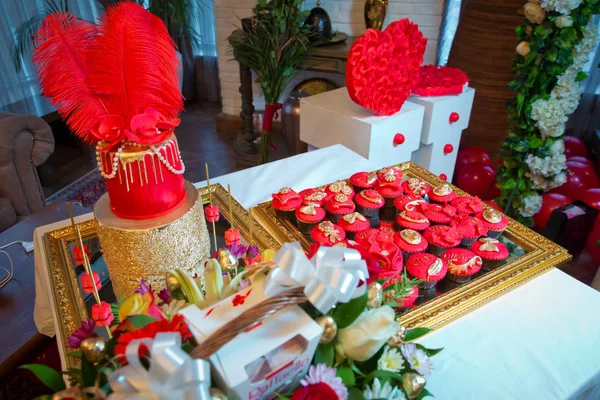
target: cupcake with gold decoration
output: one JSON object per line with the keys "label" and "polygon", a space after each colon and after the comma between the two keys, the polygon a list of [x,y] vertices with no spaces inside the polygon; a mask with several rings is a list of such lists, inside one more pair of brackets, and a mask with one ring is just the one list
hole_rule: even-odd
{"label": "cupcake with gold decoration", "polygon": [[296,218],[298,222],[298,228],[303,234],[310,235],[313,227],[324,219],[326,214],[324,210],[318,204],[314,203],[309,203],[304,205],[303,205],[296,209],[295,214]]}
{"label": "cupcake with gold decoration", "polygon": [[329,197],[334,197],[338,194],[343,194],[347,196],[351,199],[353,199],[355,195],[355,191],[353,189],[346,181],[342,180],[338,180],[326,186],[325,191]]}
{"label": "cupcake with gold decoration", "polygon": [[337,223],[340,217],[347,214],[354,212],[356,207],[354,203],[350,197],[344,194],[334,194],[336,195],[330,194],[326,203],[327,216],[332,222]]}
{"label": "cupcake with gold decoration", "polygon": [[486,271],[494,269],[501,263],[508,258],[509,252],[506,246],[497,240],[489,237],[482,237],[477,240],[471,245],[470,250],[478,256],[482,258],[483,262],[482,269]]}
{"label": "cupcake with gold decoration", "polygon": [[456,194],[449,183],[444,183],[431,189],[428,195],[430,200],[437,203],[447,203],[453,200],[456,196]]}
{"label": "cupcake with gold decoration", "polygon": [[448,263],[448,269],[447,278],[452,281],[458,283],[465,283],[469,281],[473,275],[477,273],[482,267],[482,258],[468,249],[454,248],[456,249],[450,249],[444,252],[440,257]]}
{"label": "cupcake with gold decoration", "polygon": [[278,217],[284,219],[288,219],[293,220],[295,211],[303,202],[302,197],[292,189],[288,187],[285,187],[281,189],[280,188],[279,192],[272,194],[272,205],[275,210]]}
{"label": "cupcake with gold decoration", "polygon": [[421,212],[415,211],[401,211],[398,215],[396,221],[397,225],[402,229],[412,229],[418,231],[423,231],[429,227],[430,223],[428,219]]}
{"label": "cupcake with gold decoration", "polygon": [[431,189],[428,183],[423,180],[416,178],[410,178],[402,183],[404,193],[410,195],[422,198],[426,198],[430,192]]}
{"label": "cupcake with gold decoration", "polygon": [[354,188],[356,193],[357,193],[363,190],[376,188],[378,181],[377,174],[374,172],[359,172],[354,174],[350,178],[350,183]]}
{"label": "cupcake with gold decoration", "polygon": [[423,236],[418,232],[412,229],[404,229],[400,231],[395,233],[393,238],[394,242],[400,249],[405,259],[407,259],[413,254],[425,252],[428,246],[428,243]]}
{"label": "cupcake with gold decoration", "polygon": [[499,238],[507,226],[508,224],[508,219],[501,213],[491,208],[486,208],[479,214],[477,216],[486,228],[488,229],[487,236],[495,239]]}
{"label": "cupcake with gold decoration", "polygon": [[343,242],[346,236],[345,231],[339,226],[329,221],[323,221],[312,228],[311,233],[311,238],[316,242],[322,245],[327,246],[333,246],[342,242]]}
{"label": "cupcake with gold decoration", "polygon": [[430,289],[434,287],[438,281],[442,280],[446,276],[447,270],[447,262],[436,256],[428,253],[419,253],[411,256],[405,264],[408,273],[415,278],[424,281],[419,285],[424,289]]}
{"label": "cupcake with gold decoration", "polygon": [[365,231],[371,227],[369,220],[361,214],[357,212],[353,212],[342,216],[338,219],[338,224],[346,233],[346,237],[352,240],[355,238],[355,234],[361,232]]}

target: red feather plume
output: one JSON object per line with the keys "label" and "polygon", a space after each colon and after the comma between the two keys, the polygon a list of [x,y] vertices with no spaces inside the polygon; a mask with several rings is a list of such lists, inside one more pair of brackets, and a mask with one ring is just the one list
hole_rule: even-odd
{"label": "red feather plume", "polygon": [[36,66],[37,74],[42,92],[57,109],[60,114],[74,133],[85,141],[92,142],[98,141],[89,133],[108,113],[99,97],[93,93],[88,85],[89,63],[89,51],[97,34],[96,26],[85,21],[79,20],[68,13],[54,13],[47,16],[43,21],[42,25],[36,33],[36,48],[33,54],[33,60]]}
{"label": "red feather plume", "polygon": [[137,114],[143,113],[146,108],[152,107],[168,118],[176,117],[183,109],[183,100],[179,87],[178,71],[180,67],[174,44],[162,21],[136,3],[122,2],[108,8],[101,20],[101,35],[98,37],[92,58],[93,71],[90,78],[90,84],[100,96],[110,102],[110,109],[121,114],[128,119]]}

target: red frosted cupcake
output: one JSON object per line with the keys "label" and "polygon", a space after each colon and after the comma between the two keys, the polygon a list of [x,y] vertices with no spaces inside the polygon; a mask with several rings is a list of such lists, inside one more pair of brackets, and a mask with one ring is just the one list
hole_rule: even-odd
{"label": "red frosted cupcake", "polygon": [[402,183],[402,178],[396,174],[392,173],[386,173],[380,177],[378,186],[377,187],[377,191],[385,198],[385,207],[393,207],[395,199],[399,196],[403,194]]}
{"label": "red frosted cupcake", "polygon": [[418,232],[414,230],[410,229],[405,229],[395,233],[393,239],[395,244],[399,247],[402,252],[404,257],[408,259],[412,254],[424,252],[428,248],[428,243],[422,235]]}
{"label": "red frosted cupcake", "polygon": [[359,193],[355,196],[354,201],[357,207],[357,211],[364,215],[365,217],[370,218],[375,218],[379,216],[379,210],[384,206],[385,202],[382,196],[376,190],[366,189]]}
{"label": "red frosted cupcake", "polygon": [[488,230],[481,221],[477,217],[471,216],[464,214],[458,214],[451,222],[450,226],[455,228],[461,233],[463,238],[460,244],[465,247],[468,247],[480,237],[486,235]]}
{"label": "red frosted cupcake", "polygon": [[338,194],[343,194],[347,196],[351,199],[355,196],[355,193],[351,186],[345,181],[340,180],[330,184],[326,186],[325,191],[331,198]]}
{"label": "red frosted cupcake", "polygon": [[498,239],[508,225],[508,219],[501,213],[491,208],[486,208],[479,214],[477,216],[486,228],[488,229],[487,236],[496,239]]}
{"label": "red frosted cupcake", "polygon": [[419,253],[411,256],[406,263],[406,269],[412,277],[425,281],[419,285],[424,289],[430,289],[434,287],[437,282],[444,278],[447,272],[447,262],[436,256],[428,253]]}
{"label": "red frosted cupcake", "polygon": [[315,188],[309,188],[311,189],[306,189],[298,193],[303,199],[304,204],[313,203],[317,204],[322,207],[324,206],[327,197],[327,193],[323,190]]}
{"label": "red frosted cupcake", "polygon": [[344,194],[336,194],[334,195],[330,195],[327,200],[326,203],[327,216],[332,222],[337,223],[340,216],[342,216],[354,212],[356,207],[351,198]]}
{"label": "red frosted cupcake", "polygon": [[453,248],[461,244],[462,239],[462,235],[458,229],[459,228],[443,225],[436,225],[428,228],[423,235],[429,244],[428,248],[428,252],[433,254],[439,256],[445,251],[450,248]]}
{"label": "red frosted cupcake", "polygon": [[384,180],[387,175],[388,177],[393,175],[396,177],[401,179],[403,176],[402,170],[399,167],[395,166],[391,166],[389,167],[385,167],[381,169],[376,173],[379,180]]}
{"label": "red frosted cupcake", "polygon": [[279,192],[272,194],[272,205],[275,210],[278,217],[284,219],[288,219],[293,220],[295,210],[304,202],[301,196],[289,187],[283,187]]}
{"label": "red frosted cupcake", "polygon": [[424,181],[420,179],[416,178],[410,178],[403,183],[404,194],[412,195],[416,197],[425,198],[430,191],[430,186]]}
{"label": "red frosted cupcake", "polygon": [[477,273],[482,267],[482,258],[469,250],[465,249],[456,248],[454,249],[450,249],[444,252],[440,257],[447,262],[448,268],[447,278],[457,283],[464,283],[469,281],[473,275]]}
{"label": "red frosted cupcake", "polygon": [[420,212],[416,211],[400,211],[396,220],[401,229],[411,229],[419,231],[423,231],[429,227],[430,223],[428,219]]}
{"label": "red frosted cupcake", "polygon": [[482,212],[483,208],[481,199],[477,197],[459,196],[451,201],[451,205],[456,208],[457,211],[465,214],[474,215]]}
{"label": "red frosted cupcake", "polygon": [[303,234],[310,235],[311,232],[314,226],[325,218],[326,213],[318,204],[312,203],[308,203],[297,208],[295,212],[296,219],[298,220],[298,228]]}
{"label": "red frosted cupcake", "polygon": [[311,238],[316,242],[322,245],[328,246],[332,246],[344,241],[346,235],[344,231],[340,226],[336,225],[329,221],[323,221],[314,227],[311,232]]}
{"label": "red frosted cupcake", "polygon": [[357,212],[352,212],[352,213],[344,215],[338,219],[338,224],[346,233],[346,238],[353,240],[356,233],[365,231],[370,229],[370,221],[361,214]]}
{"label": "red frosted cupcake", "polygon": [[406,294],[402,295],[402,300],[400,301],[400,305],[396,306],[398,308],[406,308],[413,307],[418,297],[419,292],[417,286],[411,286],[413,287],[406,288],[407,290]]}
{"label": "red frosted cupcake", "polygon": [[396,275],[402,272],[403,264],[403,258],[400,249],[391,241],[382,241],[371,245],[367,249],[370,256],[377,261],[382,272],[384,273],[393,271]]}
{"label": "red frosted cupcake", "polygon": [[424,208],[422,207],[427,204],[428,204],[425,200],[420,197],[415,196],[411,195],[401,195],[394,200],[394,205],[398,211],[417,211],[422,212]]}
{"label": "red frosted cupcake", "polygon": [[[397,303],[391,307],[402,309],[414,306],[419,294],[418,286],[411,286],[402,284],[403,280],[402,274],[397,278],[397,282],[393,282],[393,280],[386,282],[382,285],[384,289],[392,284],[399,283],[395,288],[384,292],[384,295],[386,302],[393,302]],[[398,292],[397,287],[399,290]]]}
{"label": "red frosted cupcake", "polygon": [[486,271],[494,269],[501,263],[508,258],[509,254],[507,247],[496,239],[487,237],[476,240],[471,246],[471,251],[483,259],[482,269]]}
{"label": "red frosted cupcake", "polygon": [[456,193],[448,183],[444,183],[431,189],[428,196],[431,201],[439,203],[447,203],[451,201],[456,197]]}
{"label": "red frosted cupcake", "polygon": [[424,216],[429,219],[432,224],[448,224],[451,222],[452,218],[456,216],[456,209],[448,204],[435,204],[425,203],[422,207]]}
{"label": "red frosted cupcake", "polygon": [[393,240],[394,231],[389,231],[375,228],[371,228],[364,231],[360,232],[356,234],[354,240],[362,246],[367,248],[373,244],[380,243]]}
{"label": "red frosted cupcake", "polygon": [[350,182],[354,188],[356,193],[362,190],[375,188],[378,183],[377,174],[373,172],[359,172],[354,174],[350,178]]}

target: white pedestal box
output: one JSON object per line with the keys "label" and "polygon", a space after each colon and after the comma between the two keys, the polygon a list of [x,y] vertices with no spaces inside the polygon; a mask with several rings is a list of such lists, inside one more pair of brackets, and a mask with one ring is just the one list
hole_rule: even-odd
{"label": "white pedestal box", "polygon": [[436,175],[445,174],[448,181],[452,181],[453,174],[461,139],[462,131],[468,127],[475,92],[474,88],[467,88],[463,93],[459,95],[432,97],[410,96],[410,101],[424,106],[425,111],[420,148],[412,154],[412,161]]}
{"label": "white pedestal box", "polygon": [[310,146],[321,148],[336,144],[341,144],[375,163],[379,167],[387,166],[410,160],[412,152],[418,149],[421,135],[424,112],[423,106],[407,101],[399,112],[391,116],[378,117],[373,115],[371,111],[358,105],[351,100],[345,87],[331,91],[301,99],[300,138]]}

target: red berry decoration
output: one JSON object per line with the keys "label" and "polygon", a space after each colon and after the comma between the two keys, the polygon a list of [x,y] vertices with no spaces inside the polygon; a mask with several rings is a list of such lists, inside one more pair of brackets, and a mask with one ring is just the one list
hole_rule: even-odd
{"label": "red berry decoration", "polygon": [[438,176],[442,179],[442,180],[447,181],[447,175],[443,173]]}
{"label": "red berry decoration", "polygon": [[561,186],[552,190],[552,193],[559,193],[574,199],[579,199],[586,189],[600,187],[600,182],[592,166],[587,165],[577,162],[571,161],[567,161],[567,167],[569,171],[567,174],[567,182]]}
{"label": "red berry decoration", "polygon": [[460,149],[457,156],[456,167],[456,171],[460,171],[461,168],[468,164],[475,163],[479,163],[490,166],[493,164],[490,157],[486,151],[480,147],[476,146],[470,146],[468,147],[464,147]]}
{"label": "red berry decoration", "polygon": [[457,186],[474,196],[482,197],[495,181],[495,172],[491,166],[479,163],[473,163],[462,168],[457,174]]}
{"label": "red berry decoration", "polygon": [[594,163],[593,165],[592,161],[587,158],[580,156],[569,156],[571,157],[567,157],[567,162],[569,161],[578,162],[582,164],[587,165],[592,168],[594,168]]}
{"label": "red berry decoration", "polygon": [[406,19],[401,20],[390,23],[384,31],[369,29],[353,43],[348,55],[346,71],[346,82],[349,95],[354,102],[368,109],[372,110],[375,115],[385,116],[394,114],[398,112],[408,97],[412,88],[419,79],[419,70],[422,63],[427,41],[419,30],[417,25]]}
{"label": "red berry decoration", "polygon": [[449,154],[453,152],[454,148],[451,144],[446,144],[443,150],[445,155]]}
{"label": "red berry decoration", "polygon": [[209,222],[217,222],[219,219],[220,214],[219,211],[218,206],[214,205],[206,205],[204,209],[206,220]]}
{"label": "red berry decoration", "polygon": [[564,145],[565,149],[564,153],[567,158],[574,156],[579,156],[587,158],[587,150],[584,142],[580,139],[573,136],[564,136],[563,141],[564,139]]}
{"label": "red berry decoration", "polygon": [[581,200],[586,203],[586,204],[599,210],[600,210],[600,188],[592,188],[584,191],[581,195]]}
{"label": "red berry decoration", "polygon": [[483,204],[484,203],[491,207],[500,212],[504,212],[503,211],[499,205],[498,205],[494,202],[490,200],[483,200]]}
{"label": "red berry decoration", "polygon": [[572,202],[570,198],[561,194],[555,193],[547,193],[542,196],[542,204],[539,212],[533,216],[533,220],[536,227],[541,230],[545,227],[553,211],[558,208]]}
{"label": "red berry decoration", "polygon": [[449,121],[451,124],[459,121],[460,117],[458,113],[454,112],[452,112],[449,117]]}
{"label": "red berry decoration", "polygon": [[393,140],[394,146],[402,145],[405,141],[405,137],[403,134],[399,133],[396,133]]}

